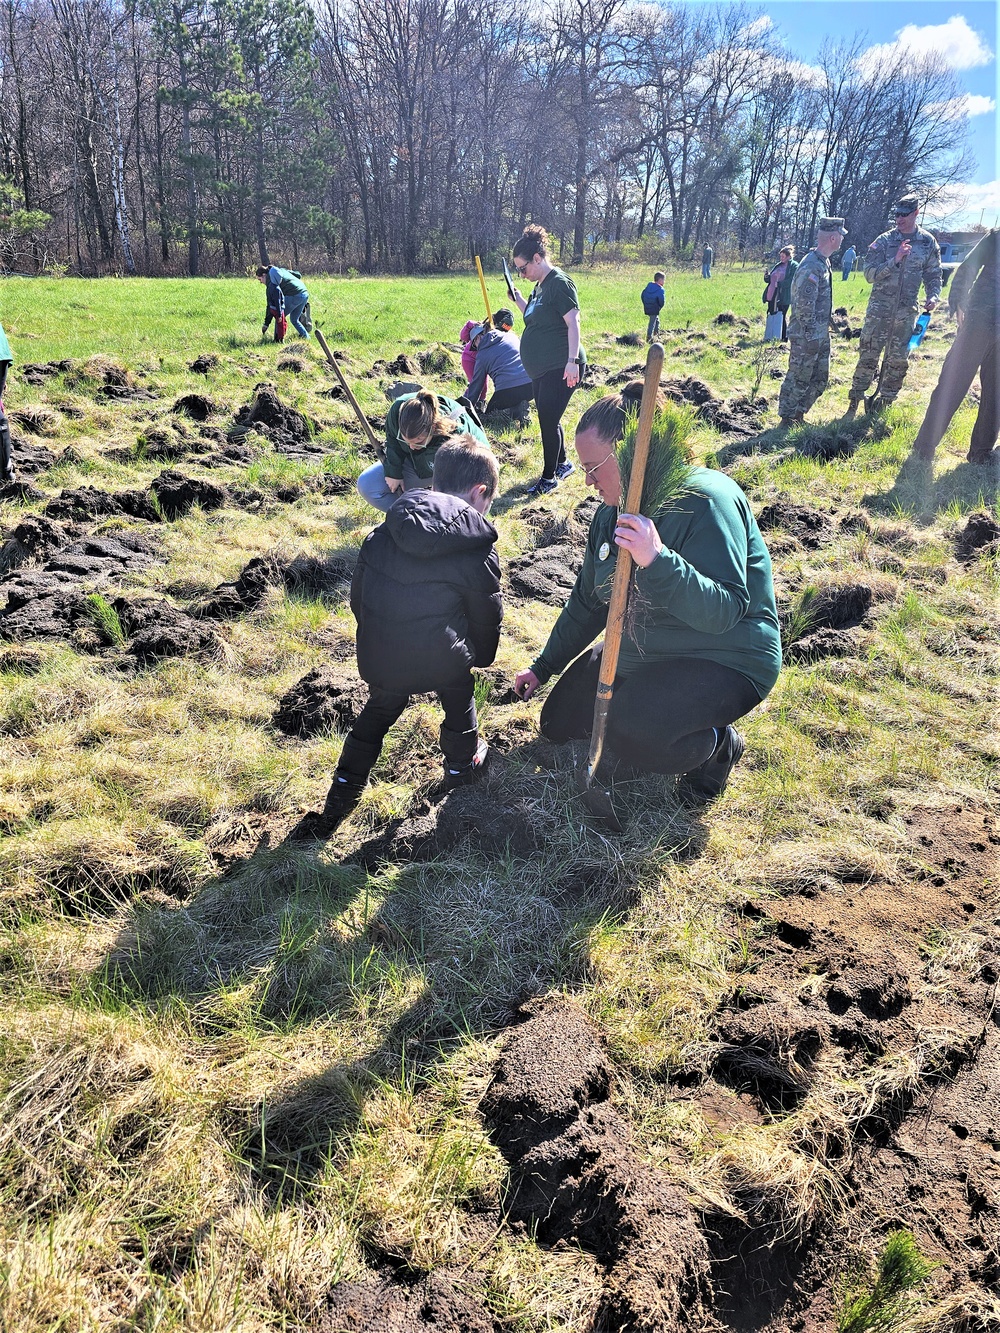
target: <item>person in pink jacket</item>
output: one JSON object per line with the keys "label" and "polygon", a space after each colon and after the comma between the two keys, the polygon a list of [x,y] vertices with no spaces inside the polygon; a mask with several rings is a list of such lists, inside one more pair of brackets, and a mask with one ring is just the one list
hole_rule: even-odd
{"label": "person in pink jacket", "polygon": [[462,370],[470,384],[474,375],[477,351],[470,344],[471,329],[482,327],[476,320],[470,319],[465,324],[460,333],[460,340],[464,348],[461,357]]}

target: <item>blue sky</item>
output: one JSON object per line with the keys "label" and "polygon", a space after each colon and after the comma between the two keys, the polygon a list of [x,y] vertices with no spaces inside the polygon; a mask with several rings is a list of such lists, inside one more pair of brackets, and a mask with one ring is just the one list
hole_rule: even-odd
{"label": "blue sky", "polygon": [[938,51],[947,56],[963,91],[971,97],[968,106],[979,113],[968,117],[970,146],[977,165],[955,197],[951,214],[942,206],[940,220],[960,225],[978,221],[985,208],[984,224],[993,225],[1000,214],[1000,166],[997,141],[997,105],[1000,101],[997,58],[997,5],[994,0],[967,0],[953,4],[935,0],[766,0],[758,7],[771,18],[776,33],[796,58],[811,64],[825,39],[866,34],[866,46],[900,42],[909,49]]}

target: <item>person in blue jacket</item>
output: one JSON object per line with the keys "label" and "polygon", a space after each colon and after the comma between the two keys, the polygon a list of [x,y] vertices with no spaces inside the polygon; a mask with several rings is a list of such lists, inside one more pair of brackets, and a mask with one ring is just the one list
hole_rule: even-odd
{"label": "person in blue jacket", "polygon": [[256,279],[265,285],[267,292],[267,308],[262,333],[266,333],[273,316],[284,314],[303,338],[310,338],[310,327],[307,308],[309,300],[309,293],[298,272],[277,267],[260,265],[256,270]]}
{"label": "person in blue jacket", "polygon": [[[467,396],[480,412],[490,413],[499,410],[507,410],[526,417],[528,404],[533,399],[533,386],[521,362],[519,337],[512,330],[501,332],[478,323],[469,330],[469,345],[476,353],[475,369],[467,391]],[[492,380],[494,391],[484,409],[487,379]]]}
{"label": "person in blue jacket", "polygon": [[855,248],[852,244],[844,253],[842,257],[842,280],[845,281],[849,279],[853,271],[856,260],[856,252]]}
{"label": "person in blue jacket", "polygon": [[641,297],[644,312],[648,318],[646,340],[648,344],[660,331],[659,317],[665,302],[664,288],[665,280],[665,274],[658,270],[653,276],[652,281],[642,290]]}

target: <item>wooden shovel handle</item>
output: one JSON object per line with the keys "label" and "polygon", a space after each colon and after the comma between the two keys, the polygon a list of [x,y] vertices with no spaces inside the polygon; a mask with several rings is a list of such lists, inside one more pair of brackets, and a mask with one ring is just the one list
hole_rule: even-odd
{"label": "wooden shovel handle", "polygon": [[376,436],[369,422],[341,370],[328,345],[323,334],[319,328],[315,328],[314,332],[317,340],[328,361],[333,369],[343,391],[379,460],[384,463],[385,459],[385,451],[383,446]]}
{"label": "wooden shovel handle", "polygon": [[[632,557],[626,549],[619,547],[614,574],[596,699],[590,755],[588,762],[588,779],[592,777],[600,760],[619,655],[630,588]],[[639,513],[664,356],[663,346],[655,342],[649,348],[628,492],[622,512],[633,514]]]}

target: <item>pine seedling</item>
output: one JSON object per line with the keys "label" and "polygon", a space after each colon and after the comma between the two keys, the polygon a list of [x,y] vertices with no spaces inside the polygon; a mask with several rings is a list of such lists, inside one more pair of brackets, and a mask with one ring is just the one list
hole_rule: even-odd
{"label": "pine seedling", "polygon": [[[686,490],[692,468],[687,441],[693,427],[693,415],[689,408],[669,401],[654,417],[640,507],[640,513],[655,520],[670,510]],[[638,426],[638,412],[629,415],[618,456],[623,498],[627,495]]]}
{"label": "pine seedling", "polygon": [[844,1300],[836,1319],[836,1333],[889,1333],[898,1328],[913,1303],[915,1290],[926,1281],[934,1267],[921,1253],[911,1232],[901,1229],[890,1236],[877,1262],[876,1280],[870,1289],[849,1293]]}
{"label": "pine seedling", "polygon": [[124,647],[126,636],[118,613],[110,602],[101,594],[96,592],[88,595],[86,600],[89,615],[97,627],[105,636],[109,643],[118,648]]}

